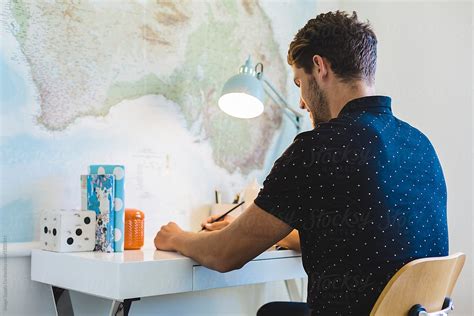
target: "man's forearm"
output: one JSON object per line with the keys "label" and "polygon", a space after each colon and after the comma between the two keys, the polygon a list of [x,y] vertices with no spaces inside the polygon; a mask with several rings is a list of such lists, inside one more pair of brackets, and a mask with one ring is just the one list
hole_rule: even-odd
{"label": "man's forearm", "polygon": [[174,237],[172,244],[177,251],[185,256],[189,257],[201,264],[209,268],[219,271],[224,270],[224,256],[225,252],[222,243],[222,239],[215,235],[219,234],[219,230],[214,232],[202,232],[198,233],[190,232],[184,232]]}
{"label": "man's forearm", "polygon": [[273,245],[291,232],[292,228],[279,219],[260,208],[253,202],[247,210],[234,221],[223,229],[217,231],[193,233],[183,231],[174,223],[170,223],[161,228],[157,235],[155,242],[157,249],[170,250],[178,251],[182,254],[191,258],[203,265],[214,270],[225,272],[240,268],[248,262]]}

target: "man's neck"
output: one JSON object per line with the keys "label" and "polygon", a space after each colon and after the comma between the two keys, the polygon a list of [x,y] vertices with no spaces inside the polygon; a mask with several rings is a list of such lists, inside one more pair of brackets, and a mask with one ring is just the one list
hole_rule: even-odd
{"label": "man's neck", "polygon": [[331,116],[331,118],[336,118],[339,114],[343,107],[350,101],[354,99],[369,96],[373,96],[375,93],[375,89],[374,85],[369,85],[364,81],[358,81],[350,83],[338,83],[333,91],[327,95]]}

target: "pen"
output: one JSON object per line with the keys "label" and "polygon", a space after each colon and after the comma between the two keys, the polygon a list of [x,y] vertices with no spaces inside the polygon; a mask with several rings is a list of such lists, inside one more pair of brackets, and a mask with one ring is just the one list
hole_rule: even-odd
{"label": "pen", "polygon": [[[243,201],[241,202],[220,216],[215,220],[212,223],[219,221],[222,219],[231,212],[243,204],[244,204],[245,201]],[[200,231],[204,230],[205,228],[204,226]]]}

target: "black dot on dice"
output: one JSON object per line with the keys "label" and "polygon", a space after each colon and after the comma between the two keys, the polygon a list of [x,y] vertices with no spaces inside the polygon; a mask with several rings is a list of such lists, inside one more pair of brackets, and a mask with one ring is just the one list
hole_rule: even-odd
{"label": "black dot on dice", "polygon": [[53,235],[56,236],[57,232],[55,228],[53,230]]}
{"label": "black dot on dice", "polygon": [[70,236],[67,240],[67,244],[70,245],[74,244],[73,243],[73,238],[71,237]]}
{"label": "black dot on dice", "polygon": [[84,219],[84,223],[87,224],[89,224],[91,221],[90,217],[85,217]]}
{"label": "black dot on dice", "polygon": [[44,229],[44,233],[47,234],[48,233],[48,229],[45,225]]}
{"label": "black dot on dice", "polygon": [[78,236],[82,235],[82,230],[80,229],[76,229],[76,235]]}

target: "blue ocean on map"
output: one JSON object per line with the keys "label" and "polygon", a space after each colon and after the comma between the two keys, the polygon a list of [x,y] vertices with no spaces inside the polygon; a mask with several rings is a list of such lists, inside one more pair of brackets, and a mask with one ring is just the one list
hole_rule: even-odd
{"label": "blue ocean on map", "polygon": [[[2,223],[1,232],[3,236],[8,236],[8,242],[24,242],[33,240],[33,205],[31,199],[18,198],[4,205],[0,205],[0,222]],[[18,110],[25,105],[27,98],[26,91],[28,91],[27,87],[23,78],[16,73],[6,60],[5,56],[1,53],[0,58],[0,86],[2,87],[0,91],[0,107],[2,114],[10,113]],[[9,152],[8,147],[5,143],[2,143],[1,153],[2,157],[2,169],[9,160],[6,156]],[[22,180],[7,179],[2,175],[1,186],[12,185],[17,185],[17,183],[11,183]]]}
{"label": "blue ocean on map", "polygon": [[13,111],[26,103],[27,97],[24,91],[28,91],[27,87],[23,78],[17,74],[7,62],[6,57],[2,54],[0,54],[0,81],[1,85],[0,96],[0,102],[2,111]]}

